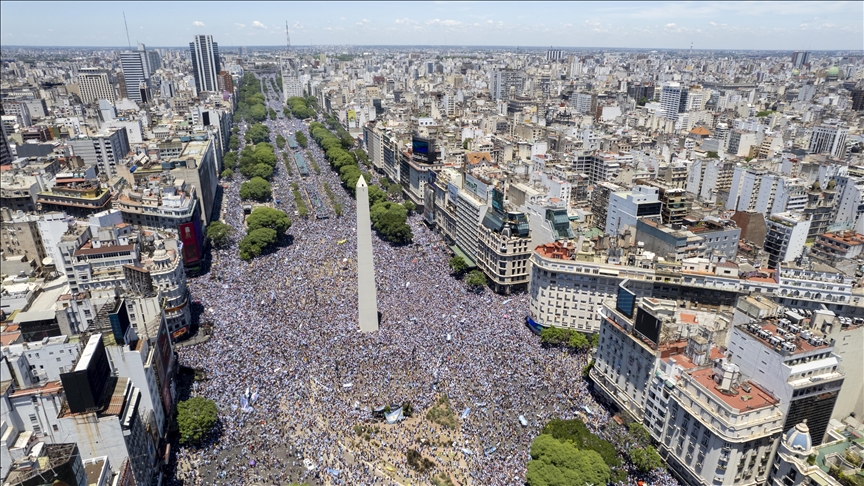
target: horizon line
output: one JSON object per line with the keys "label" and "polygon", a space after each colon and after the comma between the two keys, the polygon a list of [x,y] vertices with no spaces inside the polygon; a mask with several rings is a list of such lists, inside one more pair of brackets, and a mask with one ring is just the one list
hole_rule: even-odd
{"label": "horizon line", "polygon": [[[484,48],[489,49],[494,48],[529,49],[533,50],[566,49],[597,50],[681,51],[694,52],[717,51],[783,52],[796,52],[800,51],[819,52],[857,51],[864,57],[864,50],[857,48],[809,49],[736,48],[705,48],[695,49],[691,47],[620,47],[554,46],[526,45],[469,45],[401,44],[307,44],[303,45],[292,45],[292,48],[309,48],[332,47],[359,48],[438,48],[455,49]],[[105,49],[128,50],[129,46],[97,46],[87,45],[65,46],[39,45],[0,45],[0,50],[10,48],[61,49]],[[226,48],[261,48],[284,49],[285,45],[241,45],[225,45]],[[167,46],[151,45],[150,48],[164,48],[186,50],[189,46]]]}

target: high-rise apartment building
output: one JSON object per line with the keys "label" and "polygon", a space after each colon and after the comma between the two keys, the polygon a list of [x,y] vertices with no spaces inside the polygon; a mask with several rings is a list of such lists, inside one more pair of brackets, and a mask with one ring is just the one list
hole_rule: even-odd
{"label": "high-rise apartment building", "polygon": [[764,245],[764,249],[769,255],[768,263],[770,268],[777,268],[778,264],[784,262],[796,259],[802,255],[809,232],[810,222],[805,215],[799,212],[790,211],[771,215],[765,220],[767,231]]}
{"label": "high-rise apartment building", "polygon": [[739,367],[742,374],[754,378],[773,395],[778,398],[786,416],[783,430],[789,430],[806,419],[815,446],[821,444],[826,431],[845,376],[840,369],[840,359],[834,352],[834,342],[825,340],[817,333],[792,323],[785,318],[770,322],[753,323],[734,327],[730,336],[727,357]]}
{"label": "high-rise apartment building", "polygon": [[[0,123],[0,165],[4,165],[11,164],[12,158],[11,151],[9,145],[8,137],[6,133],[6,129],[4,125]],[[0,105],[0,115],[4,115],[3,107]]]}
{"label": "high-rise apartment building", "polygon": [[546,55],[546,60],[549,61],[558,61],[562,59],[563,57],[563,51],[560,49],[548,49]]}
{"label": "high-rise apartment building", "polygon": [[159,53],[155,50],[151,50],[147,52],[148,65],[150,74],[155,74],[156,70],[162,67],[161,57]]}
{"label": "high-rise apartment building", "polygon": [[819,126],[814,128],[811,137],[808,152],[816,154],[829,154],[831,157],[839,159],[845,157],[846,141],[849,131],[841,122],[834,120],[824,122]]}
{"label": "high-rise apartment building", "polygon": [[852,111],[864,111],[864,87],[857,87],[851,91],[852,101]]}
{"label": "high-rise apartment building", "polygon": [[799,69],[803,66],[809,63],[810,53],[809,51],[795,51],[792,56],[792,63],[794,67]]}
{"label": "high-rise apartment building", "polygon": [[661,106],[664,111],[665,118],[672,120],[677,120],[679,112],[682,112],[682,98],[684,101],[684,105],[686,108],[686,88],[682,87],[680,83],[674,82],[663,83],[661,90],[660,101]]}
{"label": "high-rise apartment building", "polygon": [[190,56],[192,63],[196,87],[199,92],[218,92],[218,82],[217,78],[218,74],[221,70],[217,43],[213,41],[211,35],[196,35],[193,42],[189,43],[190,49]]}
{"label": "high-rise apartment building", "polygon": [[525,84],[525,80],[521,71],[509,69],[500,70],[496,69],[491,72],[490,77],[490,95],[496,100],[507,100],[509,95],[510,89],[513,88],[516,94],[521,94]]}
{"label": "high-rise apartment building", "polygon": [[151,99],[149,83],[150,79],[149,62],[143,44],[139,44],[139,50],[121,53],[120,56],[121,67],[123,72],[123,80],[125,87],[125,93],[128,98],[133,101],[143,103],[148,103]]}
{"label": "high-rise apartment building", "polygon": [[114,88],[111,84],[108,73],[95,68],[83,68],[79,70],[79,88],[82,102],[87,103],[92,103],[101,100],[106,100],[112,103],[116,101]]}

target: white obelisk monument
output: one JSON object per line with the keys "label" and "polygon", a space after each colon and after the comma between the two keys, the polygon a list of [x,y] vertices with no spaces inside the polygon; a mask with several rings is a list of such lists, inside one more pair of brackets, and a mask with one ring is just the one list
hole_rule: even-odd
{"label": "white obelisk monument", "polygon": [[372,249],[371,224],[368,194],[368,187],[362,175],[358,179],[356,187],[357,217],[357,251],[358,273],[358,293],[359,325],[360,331],[364,333],[378,331],[377,291],[375,281],[375,273]]}

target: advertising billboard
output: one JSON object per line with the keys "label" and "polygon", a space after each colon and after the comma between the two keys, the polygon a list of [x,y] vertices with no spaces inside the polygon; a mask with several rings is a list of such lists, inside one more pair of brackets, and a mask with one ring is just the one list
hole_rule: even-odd
{"label": "advertising billboard", "polygon": [[451,204],[456,204],[459,189],[456,185],[451,182],[448,182],[448,192]]}
{"label": "advertising billboard", "polygon": [[488,195],[488,189],[486,184],[480,181],[471,175],[466,173],[465,178],[465,188],[479,197],[483,202],[487,201]]}
{"label": "advertising billboard", "polygon": [[172,398],[170,389],[172,378],[173,368],[173,353],[167,323],[162,319],[158,332],[156,343],[156,351],[157,375],[161,389],[161,396],[166,414],[170,414],[172,410]]}
{"label": "advertising billboard", "polygon": [[502,191],[496,188],[492,188],[492,208],[502,213],[504,212],[504,196]]}
{"label": "advertising billboard", "polygon": [[656,346],[658,344],[662,325],[661,321],[643,309],[640,309],[636,317],[634,325],[635,330],[650,341]]}
{"label": "advertising billboard", "polygon": [[636,301],[636,294],[621,285],[619,285],[616,302],[616,310],[630,318],[633,318]]}
{"label": "advertising billboard", "polygon": [[184,264],[188,266],[193,265],[201,261],[201,239],[200,222],[196,219],[195,222],[181,224],[179,228],[180,234],[180,239],[183,244],[183,250]]}

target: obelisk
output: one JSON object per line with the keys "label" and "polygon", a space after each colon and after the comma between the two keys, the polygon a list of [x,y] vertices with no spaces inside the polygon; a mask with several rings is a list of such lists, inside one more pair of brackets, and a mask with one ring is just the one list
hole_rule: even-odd
{"label": "obelisk", "polygon": [[375,273],[372,249],[371,224],[368,191],[368,187],[362,175],[358,179],[356,187],[357,217],[357,251],[358,273],[358,296],[359,326],[361,333],[374,332],[378,330],[377,292],[375,281]]}

